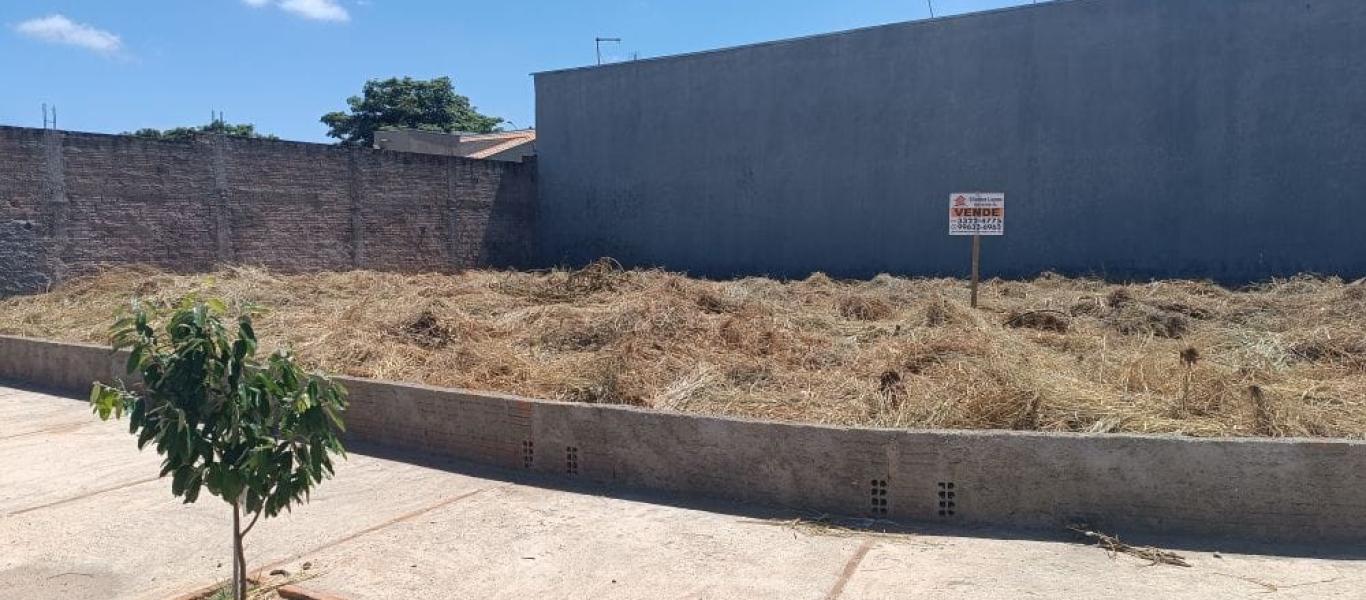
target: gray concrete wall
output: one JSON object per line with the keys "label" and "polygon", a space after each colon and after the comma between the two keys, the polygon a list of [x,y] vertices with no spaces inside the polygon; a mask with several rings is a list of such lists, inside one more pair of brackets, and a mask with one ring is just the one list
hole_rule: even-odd
{"label": "gray concrete wall", "polygon": [[[1046,529],[1052,531],[1079,520],[1116,533],[1225,537],[1267,542],[1358,543],[1366,540],[1366,442],[1331,440],[1249,440],[1101,435],[860,429],[705,417],[613,406],[571,404],[408,384],[341,378],[350,391],[349,432],[353,438],[470,461],[640,489],[841,514],[934,523]],[[84,396],[92,380],[108,380],[120,374],[120,361],[106,349],[95,346],[0,336],[0,380],[27,382]]]}
{"label": "gray concrete wall", "polygon": [[1046,270],[1124,277],[1205,277],[1234,282],[1311,270],[1359,278],[1366,271],[1366,45],[1366,2],[1347,0],[1074,0],[695,54],[536,75],[542,259],[578,264],[606,254],[633,265],[660,265],[714,277],[756,273],[799,277],[817,269],[841,276],[965,274],[970,243],[947,237],[947,197],[956,191],[999,191],[1008,193],[1007,236],[985,240],[983,262],[986,275],[1023,276]]}
{"label": "gray concrete wall", "polygon": [[113,264],[145,263],[176,271],[200,271],[218,264],[256,264],[287,271],[368,269],[406,271],[443,271],[482,266],[523,266],[531,261],[536,188],[535,165],[381,151],[304,143],[205,136],[189,142],[156,141],[132,137],[6,127],[0,127],[0,295],[41,290],[63,279]]}

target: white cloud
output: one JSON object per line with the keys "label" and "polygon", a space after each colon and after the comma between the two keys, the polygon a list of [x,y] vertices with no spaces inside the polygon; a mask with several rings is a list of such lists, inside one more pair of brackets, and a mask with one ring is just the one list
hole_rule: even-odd
{"label": "white cloud", "polygon": [[273,4],[286,11],[308,19],[325,21],[344,22],[349,20],[350,16],[347,10],[339,4],[337,0],[242,0],[246,4],[253,7],[262,7]]}
{"label": "white cloud", "polygon": [[115,54],[121,51],[123,47],[121,39],[118,35],[88,25],[75,22],[60,14],[54,14],[46,17],[31,19],[20,23],[13,28],[18,32],[32,38],[50,42],[76,46],[107,54]]}
{"label": "white cloud", "polygon": [[349,21],[349,13],[334,0],[283,0],[280,5],[282,9],[310,19],[332,21]]}

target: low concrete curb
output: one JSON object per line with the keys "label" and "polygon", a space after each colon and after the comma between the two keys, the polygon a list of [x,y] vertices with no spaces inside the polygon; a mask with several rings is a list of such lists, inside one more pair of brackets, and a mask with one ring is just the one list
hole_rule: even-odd
{"label": "low concrete curb", "polygon": [[[609,406],[563,403],[410,384],[339,378],[350,389],[349,435],[360,440],[480,463],[641,489],[842,514],[939,523],[1057,530],[1076,520],[1121,533],[1216,537],[1275,543],[1339,544],[1366,541],[1366,442],[1339,440],[1201,439],[1155,436],[862,429],[709,417]],[[122,376],[122,358],[99,346],[0,336],[0,377],[84,396],[93,380],[109,381]]]}

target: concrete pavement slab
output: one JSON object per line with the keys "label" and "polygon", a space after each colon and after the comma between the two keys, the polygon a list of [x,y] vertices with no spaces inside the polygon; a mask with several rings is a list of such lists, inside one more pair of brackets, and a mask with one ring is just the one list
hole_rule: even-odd
{"label": "concrete pavement slab", "polygon": [[[747,515],[742,509],[714,511],[639,498],[528,485],[547,481],[467,469],[470,474],[426,460],[398,460],[380,455],[352,454],[306,506],[260,525],[248,539],[248,558],[255,569],[280,567],[312,577],[303,585],[353,599],[548,598],[909,598],[964,599],[1093,597],[1250,598],[1273,592],[1277,598],[1366,598],[1366,562],[1336,559],[1183,552],[1194,567],[1153,566],[1130,556],[1111,557],[1096,547],[1061,542],[920,534],[885,534],[796,525]],[[227,577],[229,516],[226,505],[208,496],[195,505],[182,505],[170,495],[168,481],[155,479],[159,458],[151,451],[139,453],[124,423],[97,423],[83,402],[0,387],[0,421],[4,431],[28,433],[0,440],[0,599],[164,599]]]}

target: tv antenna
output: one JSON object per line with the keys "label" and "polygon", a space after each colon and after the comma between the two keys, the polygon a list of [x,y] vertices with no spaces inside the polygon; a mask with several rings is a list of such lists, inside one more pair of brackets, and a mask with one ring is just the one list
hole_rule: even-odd
{"label": "tv antenna", "polygon": [[49,118],[49,108],[47,103],[42,103],[43,121],[43,129],[57,129],[57,109],[56,105],[51,106],[50,119]]}
{"label": "tv antenna", "polygon": [[604,42],[621,43],[622,39],[618,37],[595,37],[595,45],[597,60],[597,65],[602,65],[602,61],[601,44]]}

